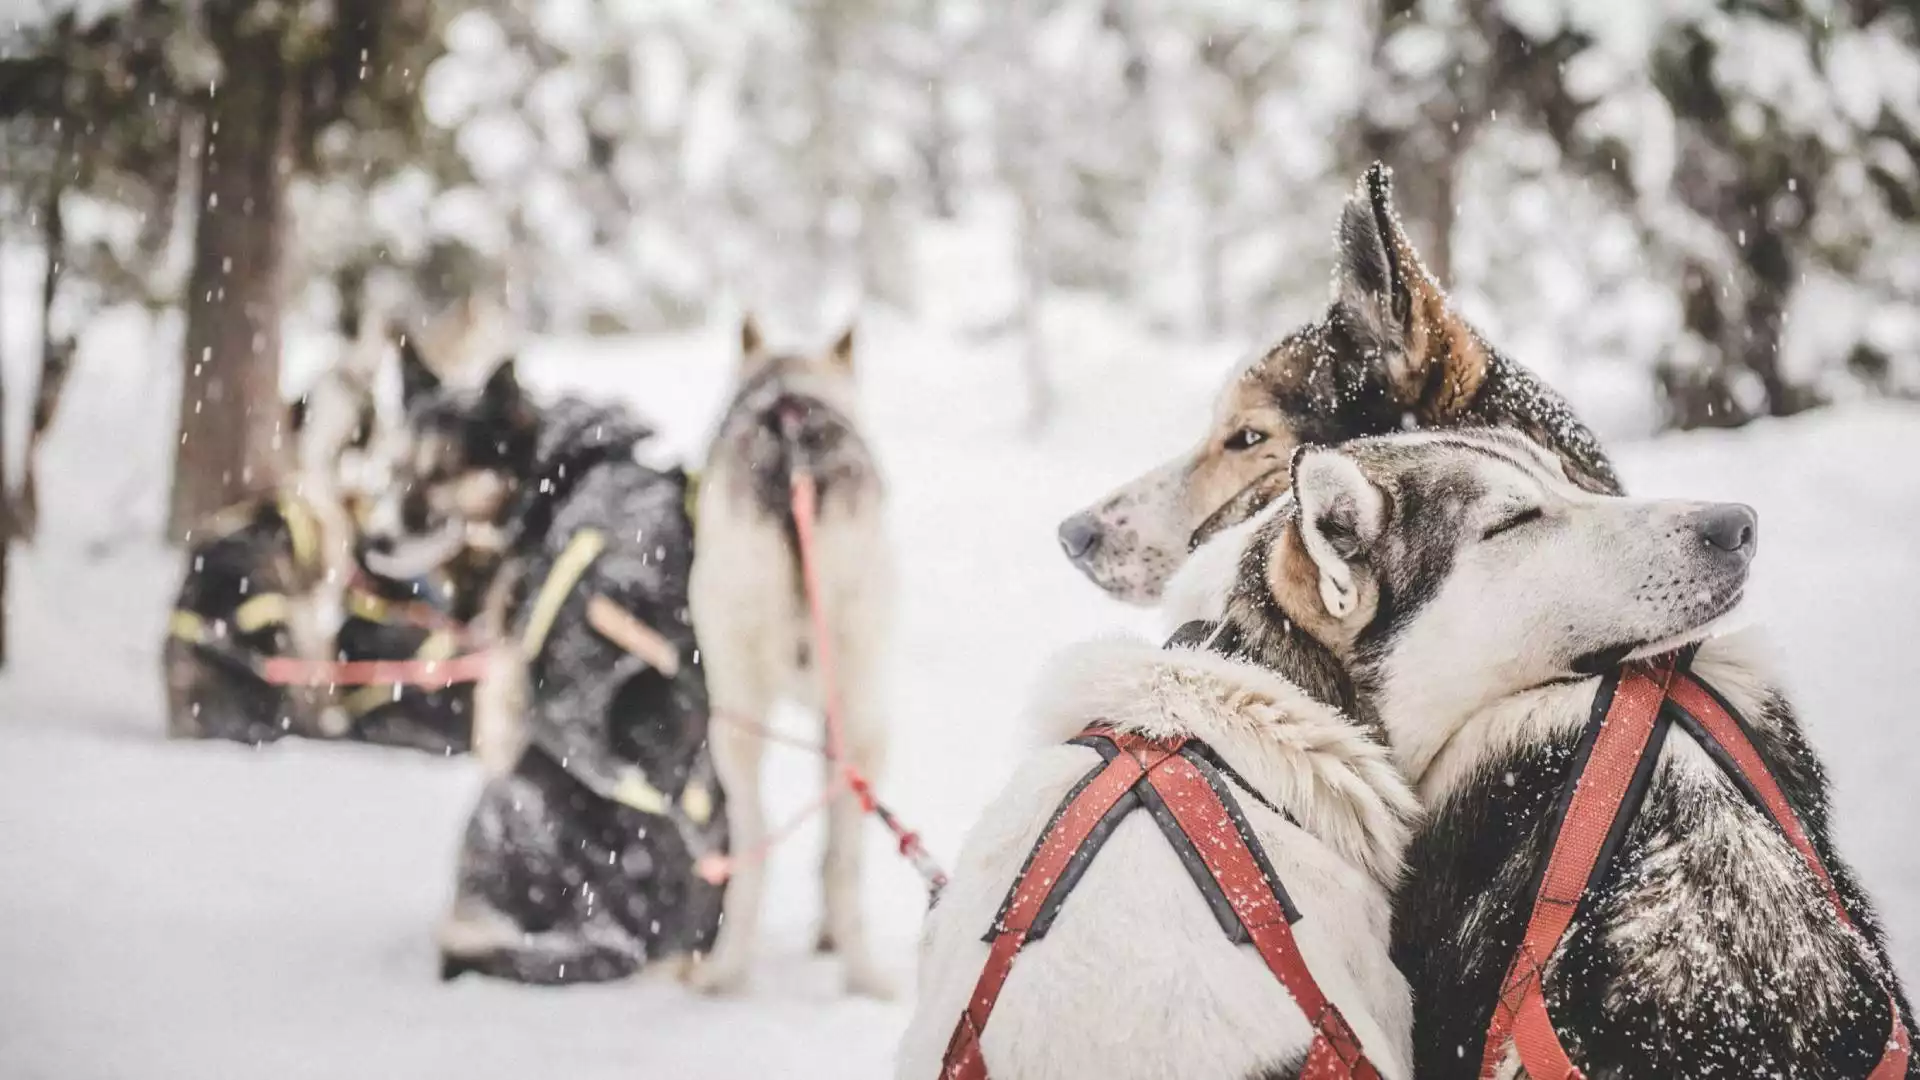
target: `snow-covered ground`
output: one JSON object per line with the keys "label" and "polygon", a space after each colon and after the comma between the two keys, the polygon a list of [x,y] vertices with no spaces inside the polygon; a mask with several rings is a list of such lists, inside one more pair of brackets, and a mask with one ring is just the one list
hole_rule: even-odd
{"label": "snow-covered ground", "polygon": [[[429,933],[449,892],[451,855],[480,778],[471,764],[366,747],[290,744],[260,750],[163,742],[157,650],[176,567],[169,553],[132,543],[104,553],[50,520],[48,539],[16,563],[13,664],[0,676],[0,1076],[13,1080],[409,1078],[885,1076],[906,1006],[839,999],[834,965],[810,955],[818,834],[807,832],[777,855],[764,960],[748,996],[707,1001],[657,976],[604,988],[534,989],[471,979],[439,984]],[[892,521],[906,573],[891,689],[897,737],[885,794],[946,858],[1027,743],[1019,707],[1038,665],[1055,647],[1087,634],[1153,623],[1104,599],[1057,555],[1052,529],[1063,514],[1178,447],[1195,433],[1229,355],[1161,343],[1070,306],[1058,312],[1063,410],[1043,438],[1023,440],[1015,352],[929,323],[871,318],[860,346],[872,434],[890,475]],[[1742,499],[1761,509],[1763,546],[1754,603],[1783,646],[1808,724],[1834,775],[1841,841],[1882,903],[1905,972],[1920,973],[1920,739],[1911,718],[1920,695],[1920,473],[1920,409],[1863,405],[1745,431],[1618,446],[1625,473],[1638,492]],[[539,388],[624,397],[662,424],[664,452],[697,453],[728,377],[730,335],[718,330],[678,340],[544,344],[524,358],[525,373]],[[94,396],[114,373],[80,371],[48,488],[97,486],[96,497],[151,506],[154,492],[121,489],[143,472],[124,455],[102,462],[103,409],[141,388]],[[875,829],[867,890],[885,956],[909,992],[921,893]],[[776,809],[801,805],[818,772],[811,760],[782,754],[773,763]]]}

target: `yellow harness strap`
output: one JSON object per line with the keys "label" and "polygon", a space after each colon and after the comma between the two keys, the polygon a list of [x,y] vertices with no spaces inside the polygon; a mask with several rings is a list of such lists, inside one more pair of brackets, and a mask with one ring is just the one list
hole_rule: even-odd
{"label": "yellow harness strap", "polygon": [[[644,813],[665,816],[670,813],[672,802],[662,791],[653,785],[637,767],[624,768],[611,796],[615,801]],[[705,786],[697,782],[688,782],[680,800],[680,808],[687,818],[697,825],[705,825],[714,813],[712,795]]]}
{"label": "yellow harness strap", "polygon": [[701,484],[701,473],[689,469],[686,473],[686,489],[684,499],[684,510],[690,524],[696,524],[698,515],[698,502]]}
{"label": "yellow harness strap", "polygon": [[712,796],[706,786],[697,782],[689,782],[684,790],[681,801],[682,809],[693,822],[700,825],[706,824],[711,817],[714,809]]}
{"label": "yellow harness strap", "polygon": [[363,588],[353,587],[348,590],[346,597],[348,615],[376,623],[387,623],[391,615],[391,605],[383,598]]}
{"label": "yellow harness strap", "polygon": [[393,684],[376,684],[356,688],[344,695],[340,701],[341,706],[350,717],[357,719],[381,706],[398,700],[397,687]]}
{"label": "yellow harness strap", "polygon": [[170,613],[168,632],[172,637],[190,643],[197,644],[210,640],[209,628],[205,619],[197,613],[188,610],[176,609]]}
{"label": "yellow harness strap", "polygon": [[292,609],[287,596],[279,593],[262,593],[249,598],[236,607],[233,618],[236,628],[244,633],[253,633],[270,626],[287,623]]}
{"label": "yellow harness strap", "polygon": [[605,535],[596,529],[583,529],[574,534],[555,562],[537,595],[521,644],[522,655],[530,661],[537,657],[568,595],[605,546]]}
{"label": "yellow harness strap", "polygon": [[288,529],[296,565],[304,567],[315,564],[319,551],[318,524],[312,512],[299,497],[290,493],[283,493],[277,499],[276,506]]}

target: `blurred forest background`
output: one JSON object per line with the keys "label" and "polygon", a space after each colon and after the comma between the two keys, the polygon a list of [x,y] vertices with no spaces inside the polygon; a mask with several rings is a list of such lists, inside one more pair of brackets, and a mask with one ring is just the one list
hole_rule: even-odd
{"label": "blurred forest background", "polygon": [[[910,237],[930,223],[957,220],[1004,245],[1014,301],[975,330],[1022,341],[1035,423],[1049,410],[1047,305],[1067,291],[1109,299],[1158,334],[1261,343],[1324,301],[1328,230],[1347,184],[1374,157],[1396,165],[1402,207],[1429,260],[1495,340],[1530,364],[1590,369],[1644,397],[1647,429],[1734,426],[1848,396],[1920,392],[1920,5],[1869,0],[1479,0],[1361,4],[1193,0],[0,0],[0,250],[0,303],[29,303],[40,356],[29,409],[36,432],[47,428],[78,341],[104,309],[140,305],[181,373],[172,531],[271,477],[282,461],[280,359],[290,333],[350,335],[366,311],[413,321],[469,294],[504,296],[531,333],[676,329],[749,304],[807,311],[849,294],[871,309],[915,304]],[[24,536],[36,515],[32,468],[19,463],[0,527]],[[32,457],[32,435],[15,430],[0,445]]]}

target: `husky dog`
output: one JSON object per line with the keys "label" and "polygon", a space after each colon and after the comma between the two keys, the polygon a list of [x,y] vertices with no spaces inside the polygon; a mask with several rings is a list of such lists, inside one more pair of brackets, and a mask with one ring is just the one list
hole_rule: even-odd
{"label": "husky dog", "polygon": [[364,332],[338,363],[327,369],[289,409],[287,424],[296,446],[294,475],[276,491],[219,512],[193,531],[188,543],[188,566],[171,620],[163,659],[169,698],[168,735],[175,737],[217,737],[258,744],[290,733],[320,737],[346,735],[350,723],[327,688],[281,688],[266,683],[252,665],[265,657],[292,656],[312,661],[331,660],[354,570],[358,519],[382,481],[376,449],[381,422],[375,385],[385,341]]}
{"label": "husky dog", "polygon": [[[715,762],[727,792],[732,840],[741,851],[755,851],[768,835],[759,789],[763,741],[754,729],[726,718],[761,724],[778,698],[793,697],[824,710],[791,502],[791,478],[798,469],[811,474],[818,488],[816,567],[837,677],[846,756],[866,777],[877,778],[885,750],[881,665],[892,595],[891,556],[883,531],[881,477],[856,422],[851,329],[823,354],[810,357],[770,352],[750,319],[744,324],[738,388],[717,429],[700,489],[699,522],[691,595],[716,716],[722,719],[713,736]],[[890,988],[868,953],[859,895],[862,812],[852,796],[844,792],[829,805],[824,863],[824,919],[819,945],[841,951],[851,992],[885,996]],[[735,867],[726,900],[726,915],[715,950],[693,973],[694,985],[710,991],[735,990],[748,976],[762,902],[763,868],[750,860]]]}
{"label": "husky dog", "polygon": [[[1205,743],[1224,765],[1243,815],[1301,916],[1292,929],[1308,967],[1384,1078],[1408,1077],[1411,1014],[1407,985],[1389,958],[1390,895],[1415,809],[1414,798],[1381,745],[1325,692],[1328,658],[1299,650],[1298,663],[1263,666],[1224,653],[1202,633],[1164,651],[1140,643],[1096,642],[1070,649],[1044,675],[1037,711],[1046,740],[1067,740],[1094,721],[1152,737],[1182,736]],[[1029,940],[1017,956],[981,1041],[983,1054],[995,1078],[1295,1077],[1300,1074],[1314,1036],[1313,1022],[1255,952],[1230,938],[1176,849],[1148,814],[1128,814],[1093,856],[1040,940]],[[989,954],[981,935],[995,925],[1008,890],[1062,801],[1101,759],[1087,747],[1063,742],[1030,757],[970,832],[952,881],[923,931],[918,1005],[899,1052],[900,1080],[932,1080]],[[1279,610],[1319,601],[1290,592],[1273,598]]]}
{"label": "husky dog", "polygon": [[[363,531],[357,546],[358,573],[347,595],[344,618],[336,636],[336,655],[343,661],[406,660],[447,660],[468,646],[467,626],[476,620],[484,593],[498,565],[498,553],[484,546],[465,546],[420,577],[396,578],[378,573],[366,564],[380,560]],[[474,697],[472,684],[459,683],[444,687],[379,684],[340,688],[339,700],[352,725],[351,736],[370,742],[409,747],[439,754],[463,753],[470,748]],[[414,335],[402,335],[398,342],[402,411],[409,410],[439,388],[439,377],[425,359]],[[394,489],[388,477],[409,444],[402,424],[384,428],[373,471],[382,479],[377,490],[385,497]]]}
{"label": "husky dog", "polygon": [[[1356,715],[1379,725],[1429,813],[1407,850],[1408,873],[1395,898],[1394,956],[1415,992],[1414,1074],[1424,1077],[1475,1077],[1500,986],[1529,919],[1532,886],[1547,855],[1551,823],[1602,678],[1623,660],[1699,643],[1692,670],[1751,726],[1755,746],[1802,820],[1858,930],[1839,922],[1803,859],[1692,737],[1677,729],[1663,743],[1640,809],[1563,943],[1545,961],[1545,997],[1558,1034],[1586,1076],[1866,1076],[1887,1042],[1889,990],[1904,1004],[1873,910],[1829,840],[1826,781],[1818,760],[1748,634],[1714,636],[1741,601],[1756,540],[1756,516],[1744,506],[1602,497],[1570,479],[1563,459],[1508,431],[1462,431],[1372,438],[1300,452],[1290,473],[1292,495],[1218,543],[1250,542],[1225,597],[1222,637],[1263,663],[1284,664],[1299,648],[1330,650]],[[1499,1076],[1522,1074],[1509,1042]],[[1235,566],[1210,550],[1200,564]]]}
{"label": "husky dog", "polygon": [[1591,491],[1618,493],[1619,482],[1595,439],[1548,386],[1485,342],[1455,311],[1410,244],[1393,209],[1390,171],[1377,164],[1366,172],[1341,213],[1333,301],[1324,318],[1293,333],[1238,372],[1220,393],[1207,434],[1192,450],[1117,489],[1061,524],[1058,537],[1067,556],[1104,590],[1130,603],[1151,604],[1200,539],[1260,508],[1285,488],[1288,460],[1297,447],[1413,428],[1511,427],[1559,453],[1575,481]]}
{"label": "husky dog", "polygon": [[413,371],[422,393],[409,411],[409,440],[395,497],[382,507],[368,560],[389,577],[409,580],[476,549],[497,555],[482,622],[498,642],[491,671],[476,693],[475,750],[493,772],[465,832],[452,911],[439,930],[443,978],[471,971],[533,983],[609,980],[629,975],[650,961],[706,948],[718,923],[722,890],[698,876],[696,862],[726,849],[724,807],[706,754],[707,700],[685,594],[693,555],[685,474],[654,470],[636,460],[636,449],[651,433],[623,409],[567,399],[542,409],[524,393],[508,360],[477,390],[430,386],[431,372]]}

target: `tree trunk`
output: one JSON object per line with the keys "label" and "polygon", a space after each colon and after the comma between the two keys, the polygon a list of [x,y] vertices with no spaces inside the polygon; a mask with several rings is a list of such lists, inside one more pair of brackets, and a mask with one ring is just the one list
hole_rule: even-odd
{"label": "tree trunk", "polygon": [[[7,658],[7,627],[9,622],[8,599],[8,562],[14,530],[7,479],[5,358],[4,354],[5,334],[0,330],[0,668],[4,668]],[[6,295],[4,281],[0,281],[0,329],[5,326],[4,299]],[[4,231],[0,229],[0,269],[3,269],[5,254]]]}
{"label": "tree trunk", "polygon": [[283,413],[279,396],[281,275],[286,236],[285,198],[292,130],[293,84],[282,55],[280,29],[245,3],[209,5],[208,26],[224,66],[224,79],[209,98],[207,139],[201,161],[200,206],[189,285],[179,429],[169,527],[171,537],[181,540],[203,516],[278,481],[285,456],[280,435]]}

